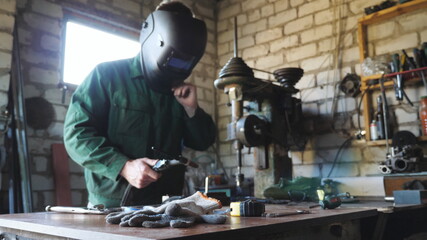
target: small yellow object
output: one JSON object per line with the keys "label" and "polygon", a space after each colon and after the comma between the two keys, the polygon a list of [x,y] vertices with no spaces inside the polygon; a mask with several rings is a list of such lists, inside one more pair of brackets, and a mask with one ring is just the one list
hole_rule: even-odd
{"label": "small yellow object", "polygon": [[262,216],[262,215],[265,211],[265,204],[260,202],[258,202],[251,200],[245,200],[247,201],[239,202],[231,202],[230,205],[230,210],[231,208],[230,214],[231,216],[240,217],[253,217]]}
{"label": "small yellow object", "polygon": [[238,216],[236,217],[240,216],[240,203],[242,202],[231,202],[230,205],[231,210],[230,215],[233,216]]}
{"label": "small yellow object", "polygon": [[317,192],[319,200],[322,201],[325,199],[325,194],[324,190],[320,189],[318,189]]}

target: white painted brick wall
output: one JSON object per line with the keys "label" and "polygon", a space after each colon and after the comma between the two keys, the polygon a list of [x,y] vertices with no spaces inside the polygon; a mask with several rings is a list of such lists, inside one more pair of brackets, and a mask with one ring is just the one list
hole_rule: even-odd
{"label": "white painted brick wall", "polygon": [[260,32],[255,35],[255,40],[256,44],[258,44],[268,42],[282,37],[283,35],[283,33],[282,28],[281,28],[277,27],[279,28],[268,29],[264,31]]}
{"label": "white painted brick wall", "polygon": [[247,24],[242,27],[242,36],[244,36],[256,33],[267,29],[267,20],[265,19],[260,19],[259,21]]}
{"label": "white painted brick wall", "polygon": [[313,165],[293,165],[293,174],[294,176],[311,177],[316,176],[320,176],[320,170],[319,165],[315,164]]}
{"label": "white painted brick wall", "polygon": [[275,7],[272,5],[266,5],[261,8],[261,17],[268,17],[275,13]]}
{"label": "white painted brick wall", "polygon": [[16,1],[17,0],[0,0],[0,9],[10,13],[15,13]]}
{"label": "white painted brick wall", "polygon": [[330,98],[333,96],[333,87],[329,85],[326,86],[313,88],[301,90],[301,100],[304,101],[308,102],[317,101],[325,99]]}
{"label": "white painted brick wall", "polygon": [[34,175],[34,173],[31,177],[32,186],[32,190],[34,191],[49,190],[54,189],[54,185],[52,176]]}
{"label": "white painted brick wall", "polygon": [[256,61],[255,68],[260,69],[269,69],[273,67],[278,67],[282,65],[284,61],[284,58],[282,54],[278,54],[274,55],[270,54],[263,57],[259,57]]}
{"label": "white painted brick wall", "polygon": [[351,48],[345,48],[343,52],[343,56],[342,61],[345,63],[358,62],[360,58],[359,57],[359,48],[357,47],[353,47]]}
{"label": "white painted brick wall", "polygon": [[130,12],[135,14],[139,14],[141,10],[141,7],[139,3],[129,0],[113,0],[113,6],[116,8]]}
{"label": "white painted brick wall", "polygon": [[367,36],[369,36],[369,40],[374,40],[383,39],[389,37],[391,37],[394,33],[396,29],[396,23],[393,21],[386,21],[388,22],[383,22],[378,24],[374,24],[367,27]]}
{"label": "white painted brick wall", "polygon": [[331,36],[332,36],[333,26],[331,25],[321,25],[323,26],[316,27],[302,32],[300,36],[301,38],[301,43],[303,44],[317,40]]}
{"label": "white painted brick wall", "polygon": [[330,5],[330,1],[328,0],[315,0],[300,6],[298,9],[298,13],[299,17],[301,17],[312,13],[318,11],[329,8]]}
{"label": "white painted brick wall", "polygon": [[247,16],[249,22],[254,22],[259,20],[260,18],[261,20],[261,15],[260,10],[256,9],[255,10],[251,10],[250,14],[249,12]]}
{"label": "white painted brick wall", "polygon": [[53,3],[45,0],[38,0],[32,2],[32,10],[35,12],[51,17],[55,18],[59,18],[59,19],[63,17],[62,7],[58,4]]}
{"label": "white painted brick wall", "polygon": [[276,52],[283,49],[298,45],[299,41],[299,39],[297,35],[292,35],[290,36],[285,36],[277,40],[271,41],[270,44],[270,48],[271,52]]}
{"label": "white painted brick wall", "polygon": [[237,3],[230,6],[225,7],[227,8],[222,8],[221,11],[218,12],[218,19],[221,20],[228,18],[233,17],[241,13],[241,8],[240,3]]}
{"label": "white painted brick wall", "polygon": [[319,115],[319,111],[318,104],[316,103],[302,103],[302,108],[303,112],[307,115],[315,116]]}
{"label": "white painted brick wall", "polygon": [[35,166],[34,169],[37,172],[44,172],[46,171],[48,167],[47,168],[48,161],[47,157],[43,156],[34,156],[32,159]]}
{"label": "white painted brick wall", "polygon": [[12,50],[13,40],[13,38],[11,34],[6,32],[0,32],[0,50],[6,50],[8,51]]}
{"label": "white painted brick wall", "polygon": [[11,64],[12,56],[10,53],[0,52],[0,72],[2,72],[6,71],[11,68]]}
{"label": "white painted brick wall", "polygon": [[258,57],[265,56],[268,54],[269,50],[269,46],[266,44],[261,44],[248,48],[244,49],[243,52],[242,58],[244,59],[248,59]]}
{"label": "white painted brick wall", "polygon": [[313,26],[313,22],[314,22],[312,14],[302,18],[298,18],[298,19],[287,23],[285,26],[285,34],[289,34],[297,32],[302,30],[307,29]]}
{"label": "white painted brick wall", "polygon": [[286,23],[297,18],[297,13],[296,9],[290,9],[288,10],[283,12],[279,12],[279,13],[268,18],[268,21],[269,27],[274,27],[285,24]]}
{"label": "white painted brick wall", "polygon": [[246,1],[242,1],[242,11],[244,12],[248,12],[250,10],[257,9],[265,5],[265,1],[253,0],[244,0]]}
{"label": "white painted brick wall", "polygon": [[[238,48],[240,49],[244,49],[248,47],[254,46],[255,44],[255,40],[254,36],[247,36],[238,39]],[[234,50],[234,45],[233,45],[230,50]]]}
{"label": "white painted brick wall", "polygon": [[418,114],[417,112],[412,110],[413,109],[408,109],[406,110],[402,108],[398,108],[393,112],[395,112],[397,121],[399,125],[402,124],[410,122],[418,121]]}
{"label": "white painted brick wall", "polygon": [[328,23],[334,20],[334,9],[330,8],[331,9],[328,9],[318,12],[314,15],[314,20],[316,25],[322,25],[320,24]]}
{"label": "white painted brick wall", "polygon": [[46,34],[42,36],[40,41],[41,43],[41,47],[46,50],[55,51],[60,51],[61,42],[59,38],[57,37],[51,36]]}
{"label": "white painted brick wall", "polygon": [[14,20],[15,20],[13,16],[6,14],[0,13],[0,19],[1,17],[0,26],[0,31],[3,31],[11,33],[13,32]]}
{"label": "white painted brick wall", "polygon": [[218,43],[223,43],[231,41],[234,39],[234,30],[231,29],[229,30],[218,34]]}
{"label": "white painted brick wall", "polygon": [[[360,176],[360,172],[359,167],[357,163],[338,163],[340,164],[336,164],[332,172],[331,173],[330,177],[356,177]],[[332,163],[330,164],[323,164],[322,171],[321,169],[322,176],[328,176],[329,173],[332,167]]]}
{"label": "white painted brick wall", "polygon": [[417,47],[419,47],[418,37],[418,33],[410,33],[403,35],[393,38],[376,42],[375,49],[375,53],[378,55],[387,54],[396,51],[400,52],[401,49],[407,49]]}
{"label": "white painted brick wall", "polygon": [[[203,4],[203,2],[196,2],[194,7],[193,10],[193,11],[197,12],[202,16],[212,19],[214,19],[214,10],[213,12],[209,5]],[[206,19],[205,20],[206,22]]]}
{"label": "white painted brick wall", "polygon": [[[274,2],[274,11],[277,13],[285,10],[289,8],[289,0],[279,0]],[[271,13],[270,15],[272,15]]]}
{"label": "white painted brick wall", "polygon": [[315,43],[311,43],[311,44],[304,45],[293,48],[286,52],[285,55],[288,62],[291,62],[299,60],[310,57],[316,56],[317,51],[317,47]]}
{"label": "white painted brick wall", "polygon": [[[7,92],[9,88],[10,74],[4,73],[5,74],[0,74],[0,91],[2,91]],[[4,94],[6,94],[5,92]]]}
{"label": "white painted brick wall", "polygon": [[306,71],[319,70],[323,68],[333,61],[333,57],[332,54],[325,54],[320,56],[306,59],[302,61],[301,62],[301,68],[302,68]]}
{"label": "white painted brick wall", "polygon": [[46,17],[45,17],[41,15],[33,13],[24,13],[24,17],[23,18],[26,23],[31,27],[38,30],[50,33],[54,35],[59,37],[61,35],[61,31],[59,19],[55,21],[50,18]]}
{"label": "white painted brick wall", "polygon": [[116,10],[115,8],[111,7],[108,5],[108,6],[102,3],[103,4],[99,3],[95,3],[94,7],[98,10],[99,10],[110,13],[119,15],[120,13],[121,15],[121,12]]}
{"label": "white painted brick wall", "polygon": [[420,25],[421,26],[426,26],[427,18],[427,16],[424,10],[414,12],[410,14],[406,14],[401,16],[397,19],[400,26],[401,31],[404,32],[411,32],[419,30]]}
{"label": "white painted brick wall", "polygon": [[420,38],[421,42],[427,42],[427,30],[423,30],[425,31],[421,31],[420,34]]}
{"label": "white painted brick wall", "polygon": [[298,6],[304,3],[306,1],[304,0],[290,0],[290,4],[293,8],[294,7]]}
{"label": "white painted brick wall", "polygon": [[32,82],[46,84],[57,84],[59,80],[59,73],[56,71],[48,70],[40,68],[34,67],[32,67],[29,71],[29,75],[30,79],[28,79]]}
{"label": "white painted brick wall", "polygon": [[24,47],[21,50],[21,55],[23,62],[27,62],[32,64],[41,65],[47,65],[50,67],[59,67],[60,62],[59,58],[52,57],[45,54],[41,51],[36,51],[30,48]]}
{"label": "white painted brick wall", "polygon": [[304,74],[302,78],[299,80],[295,86],[298,89],[303,89],[315,87],[316,83],[316,80],[314,74]]}

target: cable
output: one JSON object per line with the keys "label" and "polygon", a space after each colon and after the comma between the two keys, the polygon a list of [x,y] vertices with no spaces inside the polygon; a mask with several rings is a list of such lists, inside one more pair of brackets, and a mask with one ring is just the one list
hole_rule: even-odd
{"label": "cable", "polygon": [[337,153],[334,159],[333,164],[327,176],[327,178],[329,178],[336,165],[338,161],[338,157],[340,153],[344,148],[345,147],[350,143],[353,138],[353,136],[351,136],[343,142],[339,148]]}
{"label": "cable", "polygon": [[361,113],[360,115],[361,109],[361,105],[363,101],[363,99],[365,95],[369,89],[370,85],[368,85],[368,88],[362,92],[361,98],[359,103],[358,104],[357,111],[358,119],[357,123],[358,121],[358,127],[359,131],[362,131],[360,120]]}

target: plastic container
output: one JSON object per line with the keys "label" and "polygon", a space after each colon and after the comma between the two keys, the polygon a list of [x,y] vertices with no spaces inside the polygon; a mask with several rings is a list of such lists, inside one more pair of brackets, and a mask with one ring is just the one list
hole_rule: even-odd
{"label": "plastic container", "polygon": [[422,96],[420,100],[419,117],[420,115],[421,126],[422,134],[423,136],[427,136],[427,96]]}

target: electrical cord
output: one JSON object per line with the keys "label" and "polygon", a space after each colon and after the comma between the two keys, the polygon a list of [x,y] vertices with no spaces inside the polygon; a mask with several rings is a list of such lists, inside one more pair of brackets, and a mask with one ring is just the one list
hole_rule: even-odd
{"label": "electrical cord", "polygon": [[328,179],[331,175],[331,174],[335,167],[338,161],[338,158],[341,152],[344,148],[345,147],[350,143],[353,138],[353,136],[351,136],[343,142],[339,148],[335,157],[331,168],[327,176]]}

